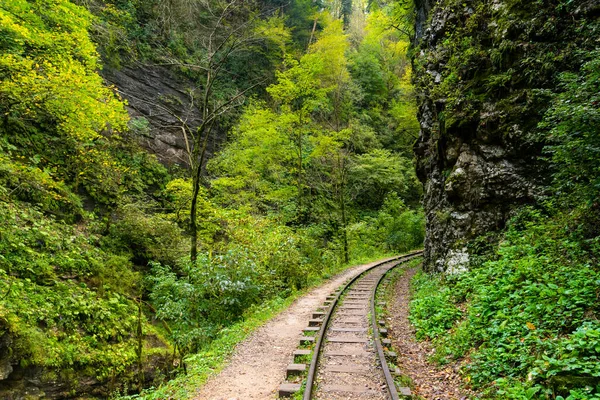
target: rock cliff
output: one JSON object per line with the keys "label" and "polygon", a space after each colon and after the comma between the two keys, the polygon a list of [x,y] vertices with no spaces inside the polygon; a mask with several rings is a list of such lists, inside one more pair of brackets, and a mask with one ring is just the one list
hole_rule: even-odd
{"label": "rock cliff", "polygon": [[575,70],[580,64],[582,50],[595,48],[599,34],[588,21],[599,17],[600,7],[596,1],[567,2],[562,1],[474,0],[417,0],[416,27],[413,62],[418,99],[421,134],[415,146],[418,175],[424,185],[424,204],[426,215],[425,265],[428,270],[455,272],[467,267],[472,251],[472,239],[501,230],[516,207],[537,202],[543,196],[549,173],[542,156],[544,133],[538,124],[548,106],[549,91],[554,90],[559,73]]}
{"label": "rock cliff", "polygon": [[[127,109],[132,119],[132,131],[136,133],[141,145],[152,153],[156,154],[160,161],[168,165],[178,164],[183,167],[189,166],[187,146],[184,138],[183,129],[194,133],[201,122],[201,113],[194,101],[194,97],[197,87],[191,79],[187,79],[181,74],[176,74],[167,67],[157,66],[147,66],[140,64],[132,64],[119,69],[106,67],[101,73],[108,84],[115,86],[119,93],[127,102]],[[224,135],[217,132],[212,138],[207,148],[209,155],[215,151],[223,139]]]}
{"label": "rock cliff", "polygon": [[143,339],[148,346],[153,346],[154,352],[146,356],[143,363],[141,375],[137,365],[132,365],[125,371],[103,379],[96,377],[97,372],[89,369],[81,369],[76,365],[68,369],[61,369],[48,366],[40,366],[23,362],[21,343],[12,335],[5,330],[6,326],[0,320],[0,399],[9,400],[73,399],[71,398],[100,399],[112,398],[117,391],[124,393],[135,391],[139,384],[139,377],[143,376],[142,386],[147,387],[160,384],[164,378],[164,372],[168,371],[172,364],[172,359],[163,352],[156,351],[157,348],[166,348],[162,340],[153,335],[148,335]]}

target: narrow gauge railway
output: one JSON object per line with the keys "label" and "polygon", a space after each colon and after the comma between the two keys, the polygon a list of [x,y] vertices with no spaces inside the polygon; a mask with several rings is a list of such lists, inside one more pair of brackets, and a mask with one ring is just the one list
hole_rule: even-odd
{"label": "narrow gauge railway", "polygon": [[[410,395],[409,388],[396,388],[393,376],[388,365],[388,358],[396,357],[393,353],[384,351],[384,347],[389,347],[389,340],[384,337],[388,334],[383,321],[377,319],[375,302],[377,290],[386,274],[394,268],[422,255],[422,251],[417,251],[375,265],[352,278],[329,297],[322,308],[313,314],[313,319],[309,321],[309,327],[305,329],[305,334],[317,333],[300,339],[301,345],[315,345],[312,349],[299,349],[294,354],[294,359],[311,356],[310,365],[294,363],[288,366],[288,379],[307,373],[303,396],[303,400],[320,399],[324,400],[361,399],[377,400],[384,399],[399,399],[400,395]],[[301,384],[286,382],[280,386],[279,397],[289,396],[302,389]]]}

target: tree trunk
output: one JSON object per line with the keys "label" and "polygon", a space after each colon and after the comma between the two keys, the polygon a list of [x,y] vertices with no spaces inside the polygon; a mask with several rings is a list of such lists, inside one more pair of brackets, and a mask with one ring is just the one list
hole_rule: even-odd
{"label": "tree trunk", "polygon": [[297,215],[300,221],[302,220],[304,211],[303,208],[304,203],[303,198],[304,187],[303,182],[303,135],[302,131],[303,123],[303,116],[301,111],[299,117],[298,140],[297,145],[298,149],[297,182]]}
{"label": "tree trunk", "polygon": [[341,208],[342,224],[343,245],[344,251],[344,262],[347,263],[349,262],[349,250],[347,234],[347,223],[345,205],[345,201],[343,189],[344,189],[344,185],[342,183],[342,189],[340,195]]}
{"label": "tree trunk", "polygon": [[338,167],[340,176],[339,183],[339,199],[341,215],[342,225],[342,237],[343,241],[344,261],[347,264],[349,261],[349,250],[347,234],[347,218],[346,213],[345,190],[345,181],[346,177],[345,170],[345,164],[343,156],[338,152],[337,156],[338,162]]}
{"label": "tree trunk", "polygon": [[315,33],[317,25],[318,19],[318,14],[315,18],[311,32],[311,34],[308,42],[307,49],[309,48],[313,40]]}
{"label": "tree trunk", "polygon": [[[198,250],[197,249],[198,244],[197,243],[198,234],[197,229],[197,202],[200,189],[202,174],[202,167],[204,163],[208,140],[210,136],[214,122],[211,122],[208,126],[202,125],[199,129],[198,134],[200,138],[204,132],[204,136],[199,156],[193,157],[199,160],[193,170],[193,190],[190,211],[190,231],[191,236],[190,257],[192,263],[196,263]],[[195,154],[198,154],[195,148],[194,150]]]}
{"label": "tree trunk", "polygon": [[137,336],[137,350],[136,348],[138,367],[138,390],[141,392],[143,388],[144,380],[143,362],[142,358],[143,354],[143,340],[142,317],[142,305],[141,300],[138,299],[138,313]]}
{"label": "tree trunk", "polygon": [[299,152],[298,161],[298,174],[297,178],[298,202],[298,210],[302,212],[303,200],[303,187],[302,176],[303,162],[303,158],[302,151],[303,153],[302,138],[302,133],[299,133],[298,148],[298,154]]}
{"label": "tree trunk", "polygon": [[194,172],[193,177],[193,192],[191,201],[190,218],[190,232],[191,236],[190,257],[192,263],[195,263],[197,259],[197,240],[198,236],[197,223],[197,203],[200,187],[200,183],[201,165],[197,165]]}

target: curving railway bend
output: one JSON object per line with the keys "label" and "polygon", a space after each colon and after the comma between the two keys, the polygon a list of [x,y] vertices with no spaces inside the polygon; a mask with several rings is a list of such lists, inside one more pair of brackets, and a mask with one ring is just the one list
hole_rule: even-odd
{"label": "curving railway bend", "polygon": [[[378,321],[376,313],[376,292],[387,272],[413,258],[422,255],[420,251],[378,264],[350,279],[329,297],[323,306],[314,313],[305,332],[305,336],[300,339],[301,348],[294,353],[294,363],[289,365],[287,371],[288,381],[281,385],[279,393],[281,397],[290,396],[304,388],[303,400],[318,399],[336,400],[347,399],[363,399],[368,400],[399,399],[399,394],[410,395],[408,388],[397,388],[388,366],[388,359],[393,358],[394,354],[385,350],[389,345],[389,340],[385,338],[387,332],[383,321]],[[310,359],[309,365],[297,361]],[[300,383],[306,375],[305,386]]]}

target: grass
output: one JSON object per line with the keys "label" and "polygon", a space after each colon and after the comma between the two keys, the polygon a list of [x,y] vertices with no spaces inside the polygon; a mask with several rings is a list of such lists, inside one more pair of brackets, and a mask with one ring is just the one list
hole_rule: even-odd
{"label": "grass", "polygon": [[293,293],[285,299],[275,298],[251,310],[242,321],[222,330],[219,336],[200,352],[186,358],[187,370],[187,375],[180,375],[157,388],[150,388],[137,395],[117,397],[123,400],[137,399],[150,400],[162,400],[166,399],[177,400],[191,398],[208,379],[222,370],[237,345],[251,334],[255,330],[287,308],[297,299],[325,280],[342,271],[353,266],[367,263],[390,256],[386,253],[371,257],[363,257],[354,261],[350,264],[338,269],[326,271],[321,279],[313,279],[310,286],[304,290]]}

